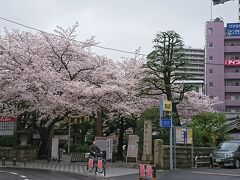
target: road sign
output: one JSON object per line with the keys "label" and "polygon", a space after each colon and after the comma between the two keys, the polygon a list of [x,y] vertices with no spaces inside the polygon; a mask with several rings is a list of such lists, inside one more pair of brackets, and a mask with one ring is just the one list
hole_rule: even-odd
{"label": "road sign", "polygon": [[169,128],[172,126],[172,119],[170,118],[161,118],[160,121],[160,127],[164,127]]}

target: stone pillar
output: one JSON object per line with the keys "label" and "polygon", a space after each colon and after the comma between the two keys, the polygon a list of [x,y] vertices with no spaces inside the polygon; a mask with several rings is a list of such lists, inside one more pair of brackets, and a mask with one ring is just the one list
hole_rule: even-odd
{"label": "stone pillar", "polygon": [[144,123],[144,134],[143,151],[142,160],[145,161],[151,161],[153,160],[152,151],[152,121],[150,120],[145,120]]}
{"label": "stone pillar", "polygon": [[163,150],[164,152],[163,145],[163,140],[159,139],[155,139],[157,140],[154,140],[154,163],[156,166],[161,168],[162,170],[163,168],[163,164],[164,154]]}

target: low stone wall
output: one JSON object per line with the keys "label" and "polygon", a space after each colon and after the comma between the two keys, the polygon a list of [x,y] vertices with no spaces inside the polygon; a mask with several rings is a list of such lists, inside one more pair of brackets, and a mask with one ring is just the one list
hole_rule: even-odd
{"label": "low stone wall", "polygon": [[0,159],[1,161],[2,157],[5,157],[6,161],[12,161],[12,160],[15,156],[17,159],[17,161],[24,161],[25,157],[27,161],[31,161],[36,160],[37,156],[37,150],[35,149],[22,149],[6,148],[0,148]]}
{"label": "low stone wall", "polygon": [[[197,156],[209,156],[211,152],[216,148],[214,147],[193,147],[193,148],[190,146],[176,146],[176,167],[179,168],[189,168],[194,167],[194,157]],[[170,150],[169,146],[165,145],[163,145],[163,141],[160,139],[155,139],[154,142],[154,164],[160,169],[169,169],[170,167]],[[174,150],[174,145],[173,148],[173,160],[175,159],[174,156],[175,155]],[[193,159],[192,156],[192,148],[193,150]],[[207,163],[205,164],[205,163],[201,165],[208,165]]]}
{"label": "low stone wall", "polygon": [[[197,156],[209,156],[210,154],[215,148],[209,147],[194,147],[193,150],[193,161],[192,158],[192,147],[190,146],[176,146],[176,167],[179,168],[191,168],[194,163],[194,157]],[[169,159],[170,161],[170,150],[169,146],[164,145],[163,148],[163,152],[164,157],[163,162],[163,169],[169,169],[170,165],[168,164],[170,164]],[[174,153],[173,154],[173,159],[174,157]],[[173,151],[174,152],[174,148]],[[206,163],[205,165],[207,165]]]}

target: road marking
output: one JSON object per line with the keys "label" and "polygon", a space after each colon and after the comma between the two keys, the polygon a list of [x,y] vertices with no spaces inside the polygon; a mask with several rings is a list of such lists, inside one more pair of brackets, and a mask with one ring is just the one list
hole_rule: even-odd
{"label": "road marking", "polygon": [[9,172],[9,173],[14,175],[18,175],[18,173],[13,172]]}
{"label": "road marking", "polygon": [[28,178],[26,176],[22,175],[20,175],[20,177],[24,178]]}
{"label": "road marking", "polygon": [[236,174],[231,174],[217,173],[204,172],[192,171],[192,173],[200,174],[211,175],[224,176],[238,177],[240,177],[240,175]]}

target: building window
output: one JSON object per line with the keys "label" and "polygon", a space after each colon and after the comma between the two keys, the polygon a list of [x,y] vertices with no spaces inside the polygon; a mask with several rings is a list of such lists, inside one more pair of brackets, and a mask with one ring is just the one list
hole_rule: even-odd
{"label": "building window", "polygon": [[213,56],[209,56],[208,60],[211,61],[215,60],[214,59]]}
{"label": "building window", "polygon": [[213,74],[213,69],[209,69],[209,74]]}
{"label": "building window", "polygon": [[209,82],[209,87],[213,87],[213,82]]}
{"label": "building window", "polygon": [[208,33],[211,34],[213,33],[213,28],[208,28]]}
{"label": "building window", "polygon": [[213,42],[209,42],[209,47],[212,48],[213,46]]}

